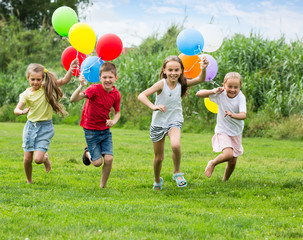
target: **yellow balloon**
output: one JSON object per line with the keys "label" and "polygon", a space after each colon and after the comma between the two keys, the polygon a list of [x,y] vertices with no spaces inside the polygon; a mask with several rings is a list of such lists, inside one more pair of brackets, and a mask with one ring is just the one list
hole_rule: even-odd
{"label": "yellow balloon", "polygon": [[95,47],[96,41],[96,36],[94,31],[88,24],[84,23],[76,23],[70,28],[68,36],[69,36],[69,40],[72,46],[78,51],[85,54],[89,54],[92,53]]}
{"label": "yellow balloon", "polygon": [[218,105],[210,100],[209,98],[204,98],[204,103],[206,107],[210,112],[214,113],[218,113]]}

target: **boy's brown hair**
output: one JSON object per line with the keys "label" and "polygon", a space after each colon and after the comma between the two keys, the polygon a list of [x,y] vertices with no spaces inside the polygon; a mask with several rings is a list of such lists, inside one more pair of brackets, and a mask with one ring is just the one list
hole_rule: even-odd
{"label": "boy's brown hair", "polygon": [[116,77],[117,75],[117,71],[116,67],[113,63],[109,62],[106,62],[101,65],[99,73],[101,77],[101,73],[103,72],[107,72],[109,71],[112,72]]}

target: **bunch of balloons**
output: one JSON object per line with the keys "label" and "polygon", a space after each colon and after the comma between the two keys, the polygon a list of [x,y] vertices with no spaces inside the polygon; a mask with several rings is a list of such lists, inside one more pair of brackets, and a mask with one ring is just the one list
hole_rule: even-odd
{"label": "bunch of balloons", "polygon": [[[179,56],[184,66],[184,73],[185,77],[190,78],[194,78],[198,77],[201,72],[201,59],[205,56],[209,63],[206,73],[206,81],[213,81],[218,71],[218,65],[215,59],[210,55],[202,52],[213,52],[219,49],[223,42],[223,36],[221,31],[219,27],[215,25],[209,24],[203,27],[202,33],[196,30],[192,29],[186,29],[182,31],[178,34],[176,42],[177,46],[181,53]],[[218,106],[207,98],[204,102],[207,109],[214,113],[218,113]]]}
{"label": "bunch of balloons", "polygon": [[[73,59],[78,58],[79,60],[79,67],[73,71],[73,75],[77,76],[82,73],[89,82],[99,82],[99,70],[104,61],[110,61],[116,59],[121,53],[123,48],[123,44],[121,40],[117,35],[110,33],[104,35],[97,40],[94,30],[88,24],[79,22],[76,12],[71,8],[63,5],[55,10],[52,16],[52,24],[56,32],[60,35],[68,38],[71,45],[64,50],[61,57],[62,63],[65,69],[68,70]],[[97,56],[87,56],[87,54],[91,54],[94,50],[96,45]]]}

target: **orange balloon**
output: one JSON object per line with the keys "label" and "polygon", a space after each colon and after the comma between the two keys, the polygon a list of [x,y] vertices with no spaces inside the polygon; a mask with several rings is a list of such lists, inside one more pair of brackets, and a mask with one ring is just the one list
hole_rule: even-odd
{"label": "orange balloon", "polygon": [[188,78],[194,78],[198,77],[201,71],[200,64],[201,64],[201,60],[198,55],[189,56],[182,53],[179,56],[184,66],[184,76]]}

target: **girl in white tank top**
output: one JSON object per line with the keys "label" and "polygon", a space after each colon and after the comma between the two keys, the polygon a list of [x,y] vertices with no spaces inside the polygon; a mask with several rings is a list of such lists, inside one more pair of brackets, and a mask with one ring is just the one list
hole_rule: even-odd
{"label": "girl in white tank top", "polygon": [[[183,121],[181,98],[185,95],[187,88],[195,85],[204,82],[206,77],[206,68],[208,65],[208,60],[204,57],[201,62],[202,71],[198,77],[193,79],[186,79],[184,76],[184,67],[182,62],[178,56],[170,56],[165,59],[160,74],[160,80],[152,86],[139,94],[138,98],[141,102],[154,111],[150,130],[150,134],[154,149],[155,156],[154,159],[154,170],[155,178],[153,186],[153,190],[162,190],[163,180],[160,176],[161,169],[164,158],[164,144],[166,134],[170,138],[174,167],[173,180],[176,181],[178,187],[187,187],[187,182],[180,171],[181,155],[181,148],[180,144],[181,134],[181,129]],[[156,92],[156,100],[154,105],[147,97],[151,95]]]}

